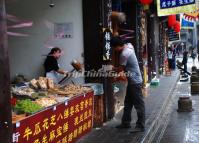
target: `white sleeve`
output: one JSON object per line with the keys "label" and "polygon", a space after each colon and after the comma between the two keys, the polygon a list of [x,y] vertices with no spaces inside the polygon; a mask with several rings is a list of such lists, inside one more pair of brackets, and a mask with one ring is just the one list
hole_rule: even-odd
{"label": "white sleeve", "polygon": [[122,53],[120,56],[120,65],[125,66],[126,66],[128,57],[126,56]]}

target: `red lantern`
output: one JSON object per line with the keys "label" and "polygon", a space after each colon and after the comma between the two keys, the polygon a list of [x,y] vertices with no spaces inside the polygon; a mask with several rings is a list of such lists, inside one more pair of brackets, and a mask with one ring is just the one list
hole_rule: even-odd
{"label": "red lantern", "polygon": [[177,20],[174,26],[174,28],[175,32],[179,33],[181,28],[180,26],[180,22],[178,21]]}
{"label": "red lantern", "polygon": [[154,1],[152,0],[140,0],[141,3],[145,5],[148,5],[152,3]]}
{"label": "red lantern", "polygon": [[176,15],[171,15],[169,16],[168,17],[168,26],[171,27],[175,25],[176,21]]}

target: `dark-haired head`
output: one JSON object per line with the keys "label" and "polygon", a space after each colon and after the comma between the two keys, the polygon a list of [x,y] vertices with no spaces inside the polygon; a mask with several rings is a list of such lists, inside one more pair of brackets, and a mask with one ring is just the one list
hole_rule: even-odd
{"label": "dark-haired head", "polygon": [[57,47],[53,47],[55,48],[52,48],[48,55],[50,55],[54,54],[54,53],[59,51],[61,54],[61,49]]}
{"label": "dark-haired head", "polygon": [[54,56],[57,60],[61,55],[61,49],[57,47],[53,47],[55,48],[52,48],[48,55],[49,56]]}
{"label": "dark-haired head", "polygon": [[118,37],[112,37],[111,42],[111,47],[117,51],[119,51],[123,49],[125,44],[125,43],[121,38],[117,36]]}
{"label": "dark-haired head", "polygon": [[112,37],[111,42],[111,47],[124,46],[125,42],[118,36],[116,37]]}

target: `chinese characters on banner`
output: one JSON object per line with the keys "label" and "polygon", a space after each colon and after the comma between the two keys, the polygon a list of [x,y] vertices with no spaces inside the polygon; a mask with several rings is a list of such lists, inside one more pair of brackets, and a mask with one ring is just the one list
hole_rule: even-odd
{"label": "chinese characters on banner", "polygon": [[46,110],[34,115],[27,118],[13,125],[13,143],[72,143],[76,142],[79,138],[87,133],[92,129],[93,121],[93,92],[89,92],[89,93],[75,97],[69,100],[69,101],[50,108]]}
{"label": "chinese characters on banner", "polygon": [[163,16],[177,14],[190,12],[194,11],[198,9],[196,0],[157,0],[157,6],[158,12],[158,16]]}
{"label": "chinese characters on banner", "polygon": [[108,61],[111,60],[111,47],[110,43],[112,34],[110,29],[103,29],[103,59],[104,61]]}

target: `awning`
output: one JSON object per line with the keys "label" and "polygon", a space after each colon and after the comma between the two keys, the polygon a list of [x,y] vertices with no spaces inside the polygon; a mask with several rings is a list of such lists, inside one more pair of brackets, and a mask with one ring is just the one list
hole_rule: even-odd
{"label": "awning", "polygon": [[186,20],[190,20],[199,21],[199,8],[198,10],[190,13],[186,13],[185,12],[184,17]]}

